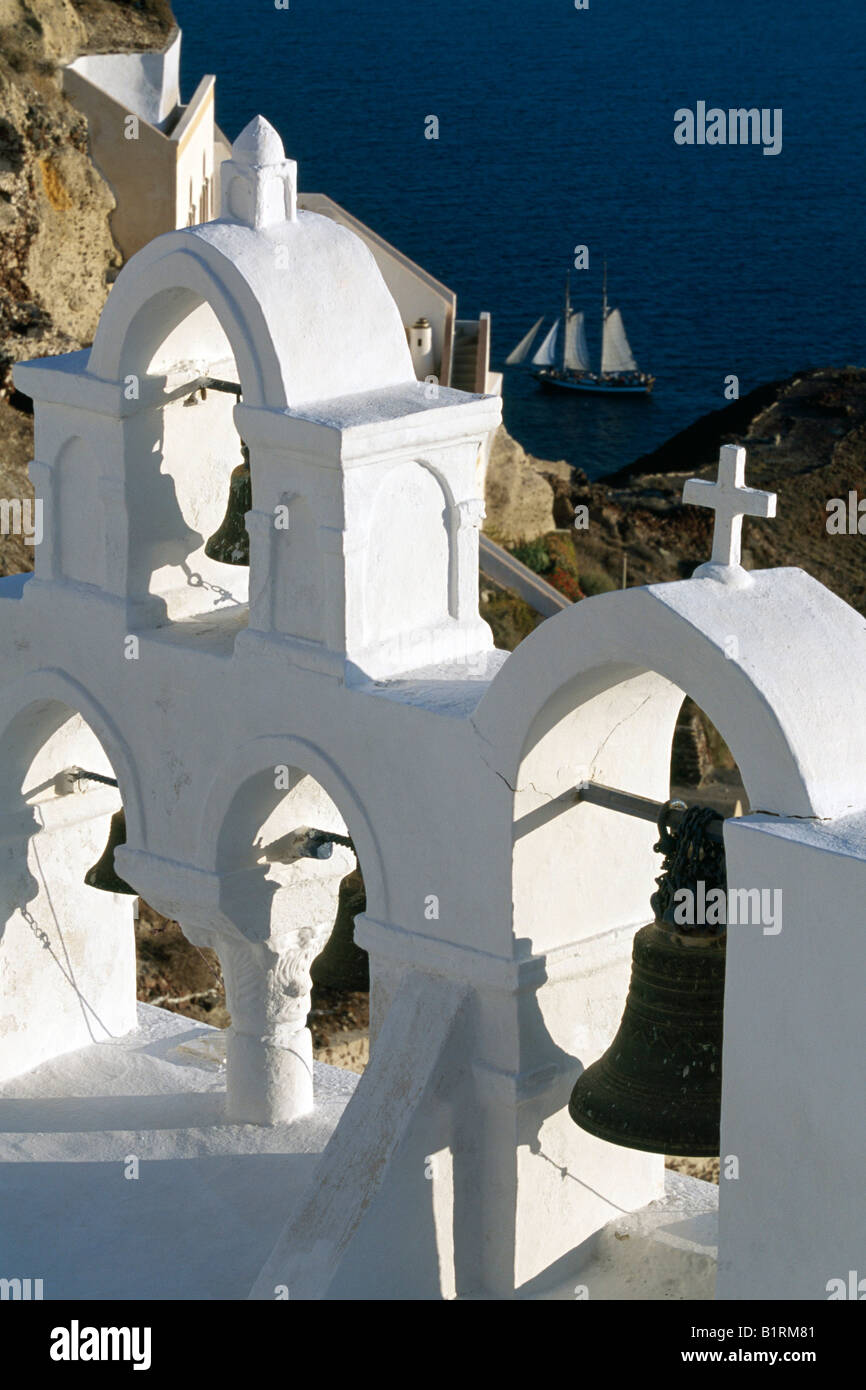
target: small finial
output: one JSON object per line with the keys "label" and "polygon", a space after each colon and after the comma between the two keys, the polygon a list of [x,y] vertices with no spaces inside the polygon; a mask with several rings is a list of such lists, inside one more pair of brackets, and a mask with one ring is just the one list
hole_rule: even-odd
{"label": "small finial", "polygon": [[766,518],[775,517],[777,495],[744,486],[746,448],[725,444],[720,451],[717,478],[715,483],[693,478],[686,481],[683,491],[683,502],[712,508],[715,512],[714,536],[711,560],[695,569],[693,577],[711,577],[733,586],[744,587],[753,582],[740,563],[742,522],[744,515]]}
{"label": "small finial", "polygon": [[297,216],[297,166],[295,161],[286,158],[282,141],[278,133],[266,119],[260,115],[251,120],[234,142],[230,158],[221,165],[222,205],[222,218],[260,228],[287,221],[295,221]]}
{"label": "small finial", "polygon": [[245,127],[232,145],[231,156],[233,161],[257,167],[280,163],[285,160],[285,151],[281,138],[273,126],[262,115],[257,115]]}

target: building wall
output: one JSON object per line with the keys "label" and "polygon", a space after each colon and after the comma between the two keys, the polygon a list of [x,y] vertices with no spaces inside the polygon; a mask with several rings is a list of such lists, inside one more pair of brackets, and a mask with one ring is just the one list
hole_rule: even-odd
{"label": "building wall", "polygon": [[185,109],[171,139],[176,147],[176,187],[175,192],[176,220],[171,226],[195,225],[208,221],[219,215],[219,191],[217,181],[217,165],[222,159],[215,149],[214,97],[215,81],[211,75],[201,80],[190,103]]}
{"label": "building wall", "polygon": [[92,160],[113,191],[117,206],[110,219],[112,234],[125,260],[161,233],[210,219],[217,211],[218,191],[215,167],[214,77],[203,77],[190,104],[180,109],[178,118],[167,134],[138,115],[137,128],[132,124],[133,112],[76,70],[66,68],[63,81],[69,97],[88,118]]}
{"label": "building wall", "polygon": [[164,130],[172,120],[180,103],[179,76],[181,33],[176,29],[172,40],[164,50],[130,53],[86,54],[70,64],[69,69],[82,76],[129,110],[137,113],[152,125]]}

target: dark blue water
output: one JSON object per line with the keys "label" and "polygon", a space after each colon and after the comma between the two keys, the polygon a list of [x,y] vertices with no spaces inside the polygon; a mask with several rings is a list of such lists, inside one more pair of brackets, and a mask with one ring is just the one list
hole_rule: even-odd
{"label": "dark blue water", "polygon": [[[863,364],[866,359],[866,249],[861,210],[866,179],[866,6],[859,0],[593,0],[579,12],[569,0],[437,0],[429,5],[381,0],[295,0],[286,12],[263,0],[174,0],[183,40],[183,93],[187,98],[205,70],[217,74],[217,118],[230,139],[259,111],[281,131],[289,155],[298,159],[301,188],[328,193],[454,289],[462,316],[488,309],[493,315],[493,364],[496,368],[537,316],[557,313],[574,245],[590,246],[591,270],[572,274],[573,300],[589,314],[590,349],[597,350],[602,254],[608,257],[611,303],[620,304],[638,364],[658,377],[654,397],[614,401],[544,392],[518,369],[505,369],[505,420],[512,433],[537,456],[567,458],[596,477],[628,462],[723,401],[724,377],[735,373],[741,392],[809,365]],[[759,147],[679,147],[673,142],[674,110],[700,101],[722,107],[783,108],[783,151],[766,157]],[[439,141],[424,139],[424,118],[433,113],[441,120]]]}

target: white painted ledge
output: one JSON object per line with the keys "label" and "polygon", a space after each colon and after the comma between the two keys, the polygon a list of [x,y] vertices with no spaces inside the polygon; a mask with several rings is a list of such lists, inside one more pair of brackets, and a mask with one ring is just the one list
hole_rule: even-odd
{"label": "white painted ledge", "polygon": [[588,1244],[587,1261],[566,1279],[537,1291],[523,1293],[523,1297],[539,1300],[636,1301],[701,1301],[714,1299],[718,1249],[718,1186],[686,1175],[665,1170],[665,1198],[608,1222]]}
{"label": "white painted ledge", "polygon": [[[224,1119],[225,1072],[218,1064],[224,1033],[162,1009],[138,1005],[139,1031],[53,1060],[0,1087],[0,1161],[4,1174],[4,1213],[0,1276],[42,1278],[45,1299],[244,1299],[273,1245],[275,1228],[290,1213],[357,1084],[357,1074],[315,1063],[316,1112],[291,1124],[270,1126],[231,1124]],[[132,1154],[139,1158],[139,1179],[124,1178],[125,1159]]]}

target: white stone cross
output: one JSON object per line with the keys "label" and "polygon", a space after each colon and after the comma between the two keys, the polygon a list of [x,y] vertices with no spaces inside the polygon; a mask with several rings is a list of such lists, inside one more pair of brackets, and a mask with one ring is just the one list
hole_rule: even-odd
{"label": "white stone cross", "polygon": [[694,575],[720,578],[728,582],[742,582],[745,573],[740,565],[742,522],[744,515],[767,518],[775,517],[777,495],[744,486],[746,458],[746,448],[729,444],[721,447],[716,483],[693,478],[684,482],[683,501],[690,504],[709,507],[716,511],[711,561],[697,568]]}

